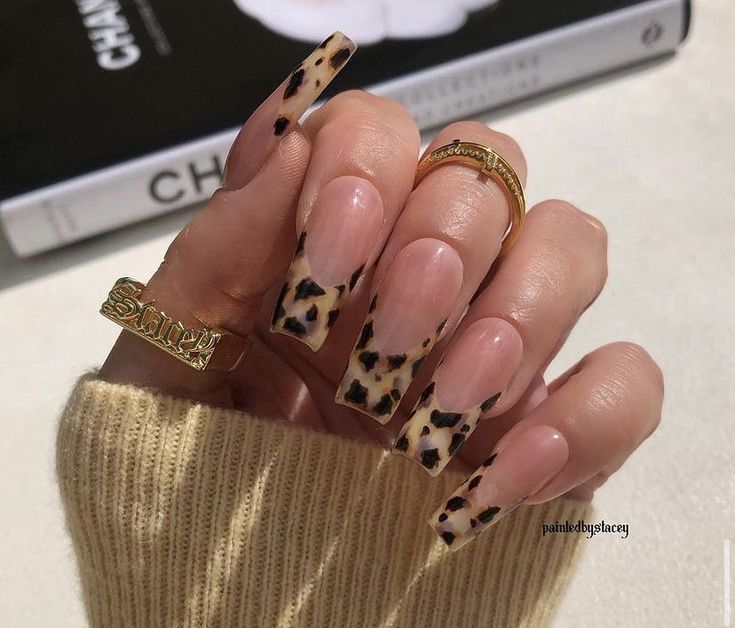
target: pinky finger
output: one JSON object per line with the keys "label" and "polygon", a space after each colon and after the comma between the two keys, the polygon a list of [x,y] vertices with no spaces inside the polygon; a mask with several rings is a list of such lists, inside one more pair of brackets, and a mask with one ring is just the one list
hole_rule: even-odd
{"label": "pinky finger", "polygon": [[663,380],[660,369],[646,351],[631,343],[614,343],[594,351],[550,386],[551,395],[502,437],[487,460],[448,499],[431,518],[430,524],[452,549],[460,547],[522,504],[543,502],[568,492],[598,476],[604,477],[614,472],[641,443],[654,431],[660,420],[663,395]]}

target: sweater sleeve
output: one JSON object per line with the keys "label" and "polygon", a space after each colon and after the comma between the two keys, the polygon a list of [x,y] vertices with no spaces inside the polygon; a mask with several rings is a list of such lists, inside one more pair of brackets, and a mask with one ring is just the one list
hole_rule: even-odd
{"label": "sweater sleeve", "polygon": [[448,552],[426,523],[432,511],[464,478],[451,472],[432,479],[409,461],[374,446],[300,428],[287,423],[204,406],[133,387],[109,384],[87,376],[78,383],[62,417],[58,438],[57,469],[68,528],[74,546],[88,620],[93,627],[223,626],[232,627],[417,627],[540,626],[548,624],[583,540],[574,535],[541,536],[541,523],[589,517],[589,504],[562,499],[521,509],[458,552]]}

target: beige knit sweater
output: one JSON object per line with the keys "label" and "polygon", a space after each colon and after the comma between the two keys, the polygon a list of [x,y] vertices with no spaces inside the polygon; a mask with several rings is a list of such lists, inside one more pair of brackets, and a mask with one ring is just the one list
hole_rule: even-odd
{"label": "beige knit sweater", "polygon": [[435,506],[463,480],[452,472],[432,479],[405,459],[392,456],[377,447],[231,411],[219,410],[135,388],[105,383],[86,377],[79,381],[62,418],[58,443],[58,474],[68,525],[75,549],[89,623],[96,627],[340,627],[506,627],[547,625],[565,584],[581,539],[572,535],[540,536],[541,522],[583,518],[589,514],[587,504],[562,499],[540,506],[523,508],[459,552],[448,552],[425,522]]}

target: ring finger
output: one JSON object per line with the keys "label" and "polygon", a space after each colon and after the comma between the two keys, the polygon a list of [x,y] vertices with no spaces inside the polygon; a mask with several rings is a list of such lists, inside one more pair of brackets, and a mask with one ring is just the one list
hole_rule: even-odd
{"label": "ring finger", "polygon": [[475,464],[486,457],[489,445],[487,435],[479,433],[463,446],[475,429],[481,416],[496,416],[512,407],[529,387],[535,375],[543,371],[560,347],[580,315],[601,291],[606,275],[606,241],[604,228],[595,219],[567,203],[547,200],[530,211],[524,230],[489,284],[474,301],[444,362],[439,366],[426,390],[421,396],[415,413],[402,430],[396,442],[397,449],[421,464],[432,474],[438,474],[463,447],[463,457]]}

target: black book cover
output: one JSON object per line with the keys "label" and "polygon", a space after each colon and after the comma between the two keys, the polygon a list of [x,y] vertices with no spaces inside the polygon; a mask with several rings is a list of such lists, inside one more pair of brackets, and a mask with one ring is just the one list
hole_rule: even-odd
{"label": "black book cover", "polygon": [[[338,27],[362,44],[348,70],[337,79],[329,91],[374,84],[608,12],[639,4],[644,0],[568,0],[562,3],[545,0],[339,0],[331,4],[352,5],[366,12],[372,5],[385,18],[385,5],[396,5],[392,24],[374,23],[353,13],[335,13],[321,21],[316,0],[209,0],[205,3],[184,0],[8,0],[0,8],[0,200],[12,196],[236,126],[246,118],[300,59],[310,53],[314,43]],[[355,36],[344,22],[354,21]]]}

